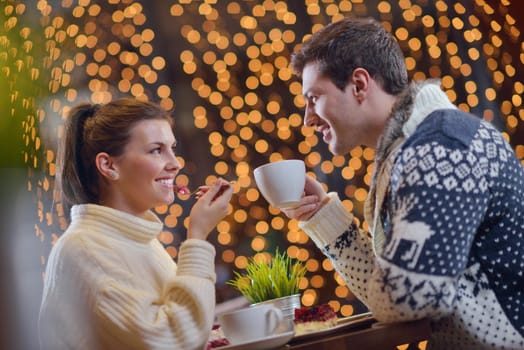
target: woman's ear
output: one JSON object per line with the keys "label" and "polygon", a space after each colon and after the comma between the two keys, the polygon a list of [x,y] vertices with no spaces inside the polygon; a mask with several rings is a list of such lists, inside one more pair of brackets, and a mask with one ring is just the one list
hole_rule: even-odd
{"label": "woman's ear", "polygon": [[101,175],[113,181],[119,179],[119,174],[110,155],[104,152],[101,152],[96,155],[95,162],[98,170]]}

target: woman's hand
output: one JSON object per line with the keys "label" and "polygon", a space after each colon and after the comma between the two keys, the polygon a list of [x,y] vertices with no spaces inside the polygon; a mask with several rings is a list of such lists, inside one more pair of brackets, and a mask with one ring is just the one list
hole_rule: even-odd
{"label": "woman's hand", "polygon": [[309,220],[329,199],[321,184],[310,176],[306,176],[305,188],[300,202],[297,206],[280,210],[287,216],[292,219],[303,221]]}
{"label": "woman's hand", "polygon": [[228,213],[229,204],[233,191],[232,184],[220,177],[214,184],[208,187],[202,186],[198,195],[198,199],[190,213],[187,237],[191,238],[206,239],[209,234],[216,226]]}

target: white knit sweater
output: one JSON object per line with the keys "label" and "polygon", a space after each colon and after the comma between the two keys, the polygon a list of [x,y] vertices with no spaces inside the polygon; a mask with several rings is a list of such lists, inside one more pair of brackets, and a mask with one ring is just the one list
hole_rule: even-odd
{"label": "white knit sweater", "polygon": [[47,264],[39,322],[41,349],[202,349],[205,345],[212,326],[215,303],[214,247],[206,241],[188,238],[180,248],[177,266],[156,237],[161,232],[162,222],[150,211],[146,220],[104,206],[89,204],[73,206],[71,213],[71,224],[53,247]]}

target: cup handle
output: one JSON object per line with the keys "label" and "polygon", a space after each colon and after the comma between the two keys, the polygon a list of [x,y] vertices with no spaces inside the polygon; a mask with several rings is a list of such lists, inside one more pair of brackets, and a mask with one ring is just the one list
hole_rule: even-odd
{"label": "cup handle", "polygon": [[[274,334],[281,324],[283,323],[284,319],[283,315],[281,310],[275,307],[273,307],[268,310],[266,315],[268,322],[270,328],[267,335],[271,335]],[[273,317],[275,322],[271,322]]]}

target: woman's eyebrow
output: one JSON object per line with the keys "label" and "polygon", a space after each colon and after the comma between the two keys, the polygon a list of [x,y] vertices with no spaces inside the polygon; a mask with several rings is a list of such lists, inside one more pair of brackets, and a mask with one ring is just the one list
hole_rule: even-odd
{"label": "woman's eyebrow", "polygon": [[[170,144],[162,141],[153,141],[149,143],[151,144],[149,145],[154,145],[161,146],[168,145]],[[176,140],[169,146],[174,147],[176,147],[178,143]]]}

